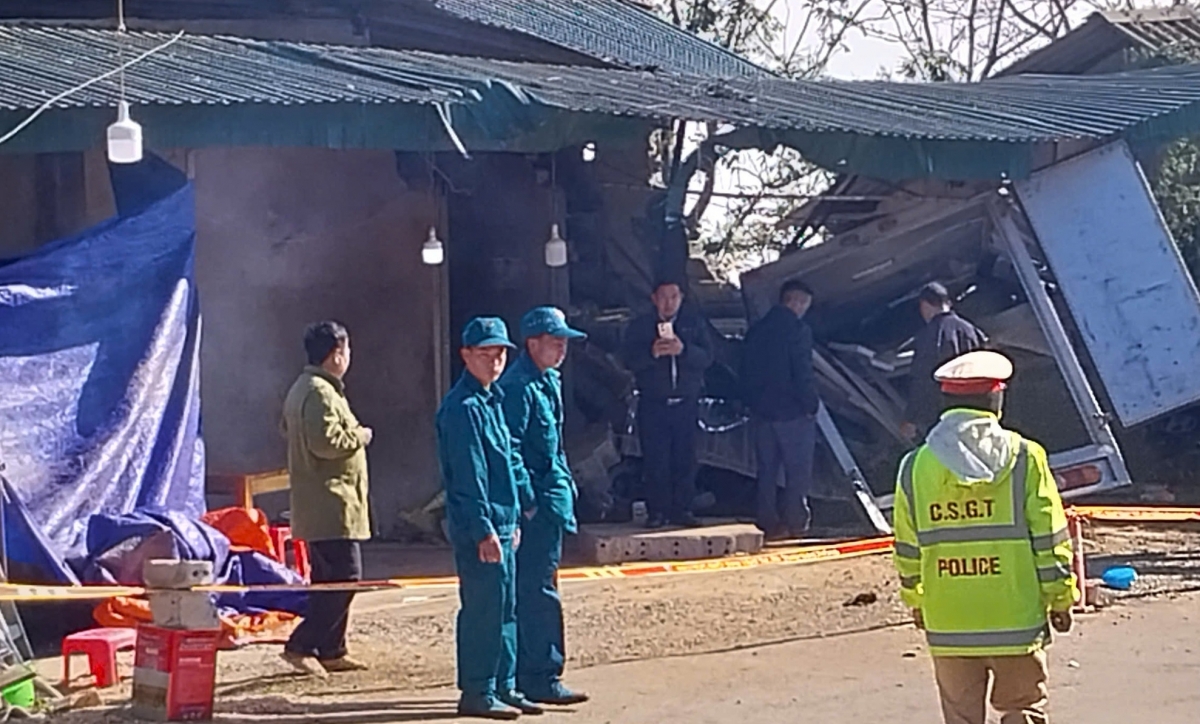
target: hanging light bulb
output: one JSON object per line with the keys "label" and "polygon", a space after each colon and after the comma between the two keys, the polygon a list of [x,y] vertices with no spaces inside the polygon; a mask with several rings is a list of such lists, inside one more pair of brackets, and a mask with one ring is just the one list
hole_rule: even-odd
{"label": "hanging light bulb", "polygon": [[552,224],[551,235],[545,246],[545,262],[547,266],[554,268],[559,268],[567,265],[568,261],[568,251],[566,242],[560,235],[558,224]]}
{"label": "hanging light bulb", "polygon": [[430,227],[428,237],[422,246],[421,253],[422,262],[427,265],[434,266],[441,265],[444,261],[444,247],[434,227]]}
{"label": "hanging light bulb", "polygon": [[594,142],[589,142],[582,147],[582,160],[586,163],[594,162],[596,158],[596,146]]}
{"label": "hanging light bulb", "polygon": [[130,118],[130,108],[128,102],[122,99],[118,104],[118,120],[107,128],[107,152],[108,158],[112,163],[123,164],[130,164],[140,162],[143,156],[143,140],[142,127]]}

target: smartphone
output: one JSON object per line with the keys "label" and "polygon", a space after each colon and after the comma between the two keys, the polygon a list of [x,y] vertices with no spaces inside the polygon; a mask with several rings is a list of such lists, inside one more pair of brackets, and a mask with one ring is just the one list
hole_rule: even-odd
{"label": "smartphone", "polygon": [[673,323],[669,321],[658,323],[658,336],[662,339],[675,339],[675,334],[673,328]]}

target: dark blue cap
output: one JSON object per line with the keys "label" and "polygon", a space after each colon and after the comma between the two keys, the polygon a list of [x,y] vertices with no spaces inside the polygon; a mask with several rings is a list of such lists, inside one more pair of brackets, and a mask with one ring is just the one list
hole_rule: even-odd
{"label": "dark blue cap", "polygon": [[502,319],[495,317],[477,317],[468,322],[462,334],[462,343],[464,347],[478,347],[501,346],[515,349],[515,345],[510,340],[506,324]]}
{"label": "dark blue cap", "polygon": [[558,308],[551,306],[541,306],[533,309],[526,313],[522,319],[520,329],[522,338],[527,339],[547,334],[556,337],[570,339],[581,339],[586,338],[586,334],[570,327],[567,323],[565,314]]}

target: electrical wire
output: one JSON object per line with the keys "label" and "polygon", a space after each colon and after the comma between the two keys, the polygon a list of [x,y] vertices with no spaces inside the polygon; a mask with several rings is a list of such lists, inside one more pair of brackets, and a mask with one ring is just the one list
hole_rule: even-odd
{"label": "electrical wire", "polygon": [[35,120],[57,103],[66,98],[115,75],[122,74],[128,68],[171,46],[184,37],[184,31],[180,31],[169,39],[157,46],[146,51],[113,69],[58,94],[48,99],[12,129],[0,137],[0,144],[6,143],[30,125]]}

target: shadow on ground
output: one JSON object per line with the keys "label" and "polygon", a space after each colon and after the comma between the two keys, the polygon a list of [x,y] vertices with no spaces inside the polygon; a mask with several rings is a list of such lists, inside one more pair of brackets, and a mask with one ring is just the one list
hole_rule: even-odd
{"label": "shadow on ground", "polygon": [[[258,724],[265,721],[274,724],[387,724],[407,722],[430,722],[457,719],[457,701],[453,699],[381,699],[362,701],[298,701],[278,696],[260,696],[217,702],[212,721],[221,724]],[[129,706],[124,706],[81,710],[58,715],[53,720],[62,724],[110,724],[116,722],[139,722],[143,720],[133,718]]]}
{"label": "shadow on ground", "polygon": [[270,721],[274,724],[332,724],[410,722],[437,721],[456,718],[456,699],[384,699],[364,701],[295,701],[282,697],[268,696],[220,701],[217,706],[214,721],[230,723]]}
{"label": "shadow on ground", "polygon": [[1181,584],[1189,586],[1200,585],[1200,549],[1188,549],[1168,552],[1158,551],[1122,554],[1094,555],[1087,556],[1085,560],[1088,578],[1100,578],[1108,568],[1118,566],[1131,566],[1138,574],[1139,578],[1158,579],[1172,579]]}

